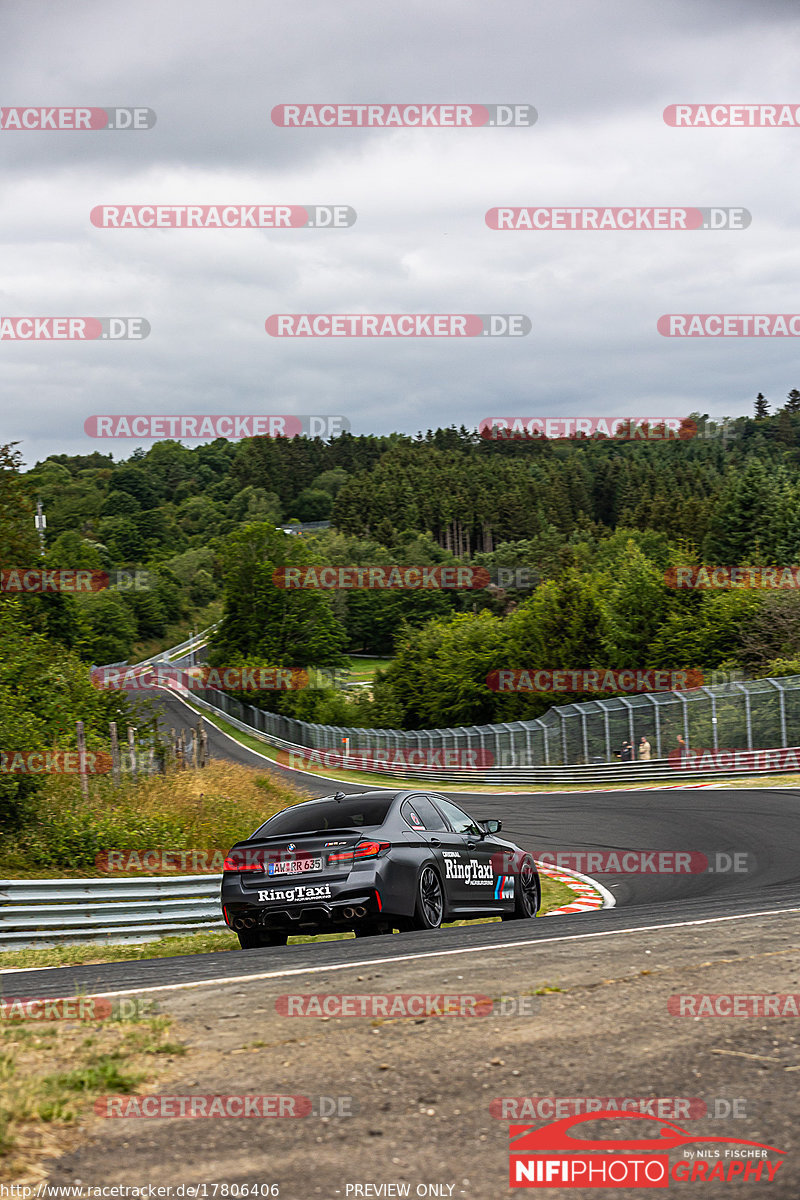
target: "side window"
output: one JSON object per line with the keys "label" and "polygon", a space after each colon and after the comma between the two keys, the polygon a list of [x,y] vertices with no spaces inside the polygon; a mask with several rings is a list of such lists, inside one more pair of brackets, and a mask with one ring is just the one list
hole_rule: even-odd
{"label": "side window", "polygon": [[404,819],[413,829],[442,830],[446,829],[445,822],[425,795],[415,795],[404,802],[401,808],[401,812]]}
{"label": "side window", "polygon": [[471,817],[450,801],[437,795],[435,799],[436,805],[444,814],[456,833],[479,833],[478,827]]}
{"label": "side window", "polygon": [[421,830],[425,828],[424,821],[417,810],[415,797],[415,803],[413,806],[410,800],[406,800],[401,807],[401,812],[404,820],[412,829]]}

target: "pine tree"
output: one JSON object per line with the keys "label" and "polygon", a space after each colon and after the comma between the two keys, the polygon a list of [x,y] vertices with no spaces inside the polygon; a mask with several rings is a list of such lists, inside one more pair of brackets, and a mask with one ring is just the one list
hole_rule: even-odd
{"label": "pine tree", "polygon": [[714,510],[708,534],[705,539],[703,549],[706,560],[713,563],[730,564],[745,564],[758,543],[764,553],[771,557],[774,550],[776,512],[779,488],[783,481],[776,478],[774,470],[769,472],[761,460],[753,458],[742,473],[730,476]]}
{"label": "pine tree", "polygon": [[755,401],[755,415],[757,419],[763,419],[767,417],[769,412],[769,403],[763,395],[763,394],[759,392]]}
{"label": "pine tree", "polygon": [[787,396],[787,402],[784,407],[785,411],[789,413],[793,413],[800,412],[800,390],[796,389],[792,389]]}

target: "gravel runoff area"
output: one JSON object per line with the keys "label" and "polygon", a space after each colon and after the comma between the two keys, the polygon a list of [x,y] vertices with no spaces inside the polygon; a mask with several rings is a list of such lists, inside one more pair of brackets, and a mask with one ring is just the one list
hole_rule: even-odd
{"label": "gravel runoff area", "polygon": [[[800,1192],[797,1084],[800,1070],[800,1018],[788,1016],[691,1017],[671,1014],[670,997],[677,994],[800,993],[797,912],[693,922],[674,929],[569,933],[537,943],[339,969],[324,967],[243,981],[150,993],[175,1020],[170,1035],[186,1042],[189,1052],[159,1085],[159,1094],[283,1094],[330,1098],[334,1114],[292,1119],[91,1119],[84,1146],[51,1164],[52,1185],[155,1185],[173,1188],[163,1194],[212,1196],[238,1194],[221,1186],[277,1184],[282,1200],[330,1200],[407,1194],[494,1200],[523,1193],[508,1188],[509,1108],[502,1120],[493,1101],[514,1097],[675,1098],[704,1102],[711,1116],[699,1118],[669,1104],[660,1110],[699,1136],[727,1136],[766,1143],[787,1152],[772,1184],[669,1183],[673,1193],[712,1198],[733,1195],[796,1199]],[[489,1016],[283,1016],[278,998],[289,993],[485,995],[495,1002]],[[519,1111],[519,1118],[541,1125],[550,1114]],[[600,1136],[635,1136],[619,1122]],[[273,954],[264,958],[264,973],[284,969]],[[550,1188],[548,1197],[572,1197],[585,1192]],[[611,1200],[635,1193],[609,1188],[600,1193]],[[641,1122],[645,1135],[654,1136],[657,1126]],[[672,1150],[673,1164],[685,1151]]]}

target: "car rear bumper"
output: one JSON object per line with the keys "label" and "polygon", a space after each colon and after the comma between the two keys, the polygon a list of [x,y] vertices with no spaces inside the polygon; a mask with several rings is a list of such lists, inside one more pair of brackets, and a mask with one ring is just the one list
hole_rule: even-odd
{"label": "car rear bumper", "polygon": [[[295,932],[329,932],[352,929],[363,922],[380,917],[383,905],[379,890],[373,886],[354,887],[351,883],[329,885],[330,897],[305,896],[302,891],[296,898],[272,899],[269,886],[262,890],[262,894],[269,898],[259,899],[259,889],[243,889],[238,882],[228,887],[223,884],[221,899],[226,923],[236,931],[254,928]],[[283,887],[279,891],[294,891]]]}

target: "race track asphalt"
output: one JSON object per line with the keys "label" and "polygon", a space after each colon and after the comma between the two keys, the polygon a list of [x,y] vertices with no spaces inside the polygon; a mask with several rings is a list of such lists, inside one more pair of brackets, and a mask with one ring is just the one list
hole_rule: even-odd
{"label": "race track asphalt", "polygon": [[[465,926],[426,933],[397,934],[391,939],[347,940],[268,949],[3,973],[2,985],[5,996],[91,994],[175,986],[263,973],[383,961],[391,948],[391,958],[427,956],[460,949],[534,943],[569,938],[792,910],[800,904],[800,823],[796,817],[800,790],[688,789],[596,792],[509,794],[452,793],[452,798],[478,818],[499,817],[503,822],[503,833],[539,858],[566,852],[694,852],[706,855],[712,867],[729,863],[741,869],[690,873],[620,873],[591,869],[593,863],[572,856],[566,863],[599,879],[616,896],[616,908],[534,922]],[[211,755],[277,773],[312,795],[365,790],[360,786],[338,784],[282,768],[207,725]],[[160,692],[157,699],[165,726],[179,728],[196,722],[197,714],[178,699]]]}

